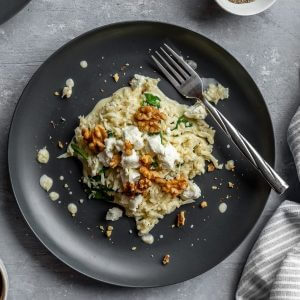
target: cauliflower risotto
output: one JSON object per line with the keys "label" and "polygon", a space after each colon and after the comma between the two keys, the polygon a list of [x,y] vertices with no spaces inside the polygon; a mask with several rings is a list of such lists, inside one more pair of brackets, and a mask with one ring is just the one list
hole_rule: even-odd
{"label": "cauliflower risotto", "polygon": [[[79,125],[75,130],[75,135],[68,147],[68,155],[77,157],[83,164],[83,182],[87,185],[90,198],[109,200],[124,208],[126,216],[135,218],[137,228],[140,236],[146,236],[156,224],[167,214],[171,213],[180,206],[194,202],[201,194],[201,190],[193,181],[194,176],[206,173],[206,162],[212,163],[215,168],[223,168],[212,154],[213,148],[215,131],[205,121],[207,114],[204,106],[199,101],[192,106],[182,105],[164,95],[157,85],[160,79],[153,79],[136,74],[128,87],[121,88],[110,97],[99,101],[92,111],[86,116],[79,116]],[[221,95],[220,99],[228,97],[228,90],[219,85],[211,87]],[[110,210],[110,219],[117,220],[118,216],[112,216]],[[119,218],[123,214],[118,211]],[[210,98],[214,100],[210,92]]]}

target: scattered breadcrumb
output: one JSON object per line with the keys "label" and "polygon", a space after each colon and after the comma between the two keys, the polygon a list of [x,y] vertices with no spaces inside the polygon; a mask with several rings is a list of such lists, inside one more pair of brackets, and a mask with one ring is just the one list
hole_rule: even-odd
{"label": "scattered breadcrumb", "polygon": [[226,147],[229,149],[230,147],[230,145],[228,143]]}
{"label": "scattered breadcrumb", "polygon": [[60,96],[60,93],[56,91],[54,93],[55,96]]}
{"label": "scattered breadcrumb", "polygon": [[213,172],[215,170],[215,166],[211,163],[209,165],[208,163],[207,170],[209,172]]}
{"label": "scattered breadcrumb", "polygon": [[113,226],[108,226],[105,234],[106,234],[107,237],[110,238],[112,234],[113,228]]}
{"label": "scattered breadcrumb", "polygon": [[84,199],[80,199],[79,201],[82,205],[84,203]]}
{"label": "scattered breadcrumb", "polygon": [[130,228],[129,233],[130,234],[134,233],[133,232]]}
{"label": "scattered breadcrumb", "polygon": [[104,229],[103,225],[100,225],[99,227],[102,232],[104,232]]}
{"label": "scattered breadcrumb", "polygon": [[172,224],[171,227],[174,228],[175,226],[175,224]]}
{"label": "scattered breadcrumb", "polygon": [[228,182],[228,186],[229,188],[233,188],[234,187],[234,183],[230,182]]}
{"label": "scattered breadcrumb", "polygon": [[115,82],[118,82],[120,77],[119,76],[118,72],[117,74],[116,72],[113,76],[113,80],[114,78]]}
{"label": "scattered breadcrumb", "polygon": [[207,201],[201,201],[200,204],[201,209],[202,208],[206,208],[208,205]]}
{"label": "scattered breadcrumb", "polygon": [[216,187],[215,185],[211,187],[213,189],[211,190],[216,190],[217,189],[217,185]]}
{"label": "scattered breadcrumb", "polygon": [[60,141],[58,141],[58,146],[61,150],[62,149],[64,148],[64,144]]}
{"label": "scattered breadcrumb", "polygon": [[235,167],[235,164],[233,160],[228,160],[225,165],[225,169],[229,171],[234,171]]}
{"label": "scattered breadcrumb", "polygon": [[162,262],[163,265],[169,264],[170,260],[170,256],[171,255],[167,254],[163,257]]}
{"label": "scattered breadcrumb", "polygon": [[135,246],[134,246],[130,249],[133,251],[134,251],[138,248]]}
{"label": "scattered breadcrumb", "polygon": [[64,180],[64,176],[61,175],[59,178],[59,180],[63,181]]}
{"label": "scattered breadcrumb", "polygon": [[177,215],[177,227],[181,227],[185,225],[185,211],[180,211]]}

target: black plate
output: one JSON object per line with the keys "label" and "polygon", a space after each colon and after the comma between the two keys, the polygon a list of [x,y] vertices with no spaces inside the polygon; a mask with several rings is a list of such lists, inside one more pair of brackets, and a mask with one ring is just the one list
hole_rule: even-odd
{"label": "black plate", "polygon": [[[227,148],[228,141],[220,130],[216,134],[215,154],[222,162],[232,158],[237,161],[236,173],[224,170],[206,174],[196,179],[209,206],[205,209],[200,209],[198,203],[186,206],[187,222],[184,228],[172,228],[176,213],[166,216],[153,230],[156,241],[153,245],[145,245],[135,234],[129,234],[128,229],[134,229],[134,220],[125,217],[114,224],[112,241],[108,241],[98,228],[99,224],[106,225],[105,214],[111,204],[87,199],[78,179],[81,175],[81,165],[74,159],[58,160],[54,158],[63,152],[56,145],[57,140],[69,141],[78,122],[77,116],[88,113],[99,99],[110,95],[122,85],[126,85],[135,73],[158,77],[149,55],[150,49],[157,49],[163,42],[167,42],[197,62],[199,71],[203,77],[214,77],[230,89],[230,99],[220,103],[218,107],[244,134],[270,164],[274,163],[274,142],[271,120],[262,96],[254,82],[246,71],[234,58],[218,45],[197,33],[172,25],[150,22],[129,22],[105,26],[82,35],[61,48],[42,65],[33,77],[22,94],[13,119],[9,140],[9,170],[14,193],[24,217],[37,236],[50,251],[65,263],[84,274],[102,281],[123,286],[142,287],[167,285],[183,281],[198,275],[213,267],[225,258],[243,241],[258,219],[265,205],[270,189],[264,181],[241,156],[234,147]],[[39,177],[45,173],[54,178],[54,188],[61,196],[61,204],[51,201],[39,185]],[[72,98],[68,101],[54,97],[53,92],[64,86],[66,78],[74,78],[75,84]],[[35,159],[37,150],[46,144],[52,157],[47,165],[39,165]],[[160,84],[161,89],[170,97],[182,103],[187,103],[164,78]],[[77,203],[80,198],[86,199],[83,205],[79,204],[78,216],[72,219],[67,210],[67,204],[72,201]],[[73,193],[69,194],[58,179],[60,175],[64,176]],[[229,207],[225,214],[219,213],[218,204],[225,200]],[[162,257],[167,253],[171,255],[171,262],[167,267],[161,264]],[[118,71],[122,75],[119,82],[115,83],[110,76]],[[78,63],[86,59],[89,65],[87,69],[82,69]],[[130,63],[125,75],[119,69],[126,63]],[[234,190],[227,187],[228,180],[235,183]],[[60,124],[54,128],[50,125],[50,120]],[[65,123],[60,123],[61,116],[67,119]],[[130,250],[134,246],[138,247],[136,251]],[[209,117],[209,124],[215,125]],[[217,191],[211,188],[218,185]],[[158,240],[161,233],[163,238]]]}
{"label": "black plate", "polygon": [[18,12],[26,5],[31,1],[29,0],[0,0],[0,24],[4,23],[4,22],[10,18]]}

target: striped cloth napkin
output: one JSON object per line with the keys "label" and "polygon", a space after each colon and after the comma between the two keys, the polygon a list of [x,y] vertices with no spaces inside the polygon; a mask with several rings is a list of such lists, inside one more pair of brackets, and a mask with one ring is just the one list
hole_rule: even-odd
{"label": "striped cloth napkin", "polygon": [[[255,300],[262,299],[281,300],[292,299],[290,300],[300,299],[300,204],[286,200],[277,209],[261,233],[250,254],[241,277],[236,294],[236,300]],[[299,179],[300,179],[300,107],[292,120],[288,130],[288,143],[294,157]]]}

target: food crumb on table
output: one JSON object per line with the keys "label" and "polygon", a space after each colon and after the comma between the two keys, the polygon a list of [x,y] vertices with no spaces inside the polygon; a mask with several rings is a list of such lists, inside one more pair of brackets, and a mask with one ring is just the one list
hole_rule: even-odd
{"label": "food crumb on table", "polygon": [[49,152],[46,147],[46,146],[44,147],[38,151],[37,156],[37,160],[39,163],[46,164],[48,163],[50,156]]}
{"label": "food crumb on table", "polygon": [[170,263],[170,256],[171,255],[167,254],[163,257],[162,262],[163,263],[161,264],[166,265]]}

